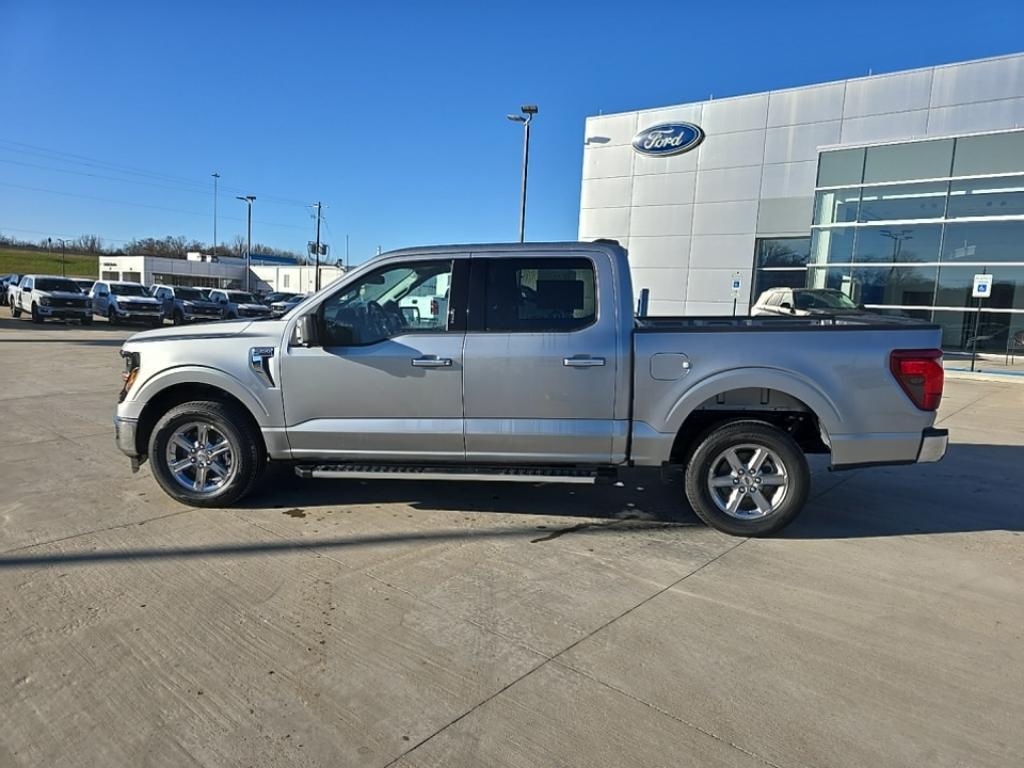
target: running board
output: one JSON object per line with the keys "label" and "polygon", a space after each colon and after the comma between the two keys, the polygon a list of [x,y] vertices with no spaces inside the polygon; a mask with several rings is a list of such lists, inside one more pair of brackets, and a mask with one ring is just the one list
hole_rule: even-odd
{"label": "running board", "polygon": [[301,465],[295,467],[296,474],[301,478],[325,479],[432,480],[481,481],[593,484],[615,481],[615,471],[611,468],[580,468],[453,465],[420,465],[339,463],[335,464]]}

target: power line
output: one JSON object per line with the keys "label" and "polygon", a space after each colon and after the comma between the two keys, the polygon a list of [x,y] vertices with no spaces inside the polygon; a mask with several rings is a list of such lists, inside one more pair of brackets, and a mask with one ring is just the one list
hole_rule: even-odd
{"label": "power line", "polygon": [[[47,231],[43,231],[14,227],[0,225],[0,235],[5,231],[20,232],[24,233],[51,236],[65,237],[70,239],[79,237],[81,235],[76,235],[69,233]],[[134,241],[131,239],[116,238],[96,235],[106,241],[111,242],[128,243]]]}
{"label": "power line", "polygon": [[[63,191],[17,184],[9,182],[0,181],[0,185],[23,190],[39,192],[115,204],[132,206],[168,212],[201,217],[209,217],[208,213],[168,207],[133,201],[119,200]],[[265,221],[256,221],[262,226],[305,230],[305,226]],[[222,218],[234,221],[243,222],[244,218],[227,216]]]}
{"label": "power line", "polygon": [[[6,139],[0,139],[0,145],[0,149],[13,153],[30,155],[67,163],[115,171],[122,174],[135,175],[188,186],[196,191],[205,191],[207,182],[191,178],[162,173],[110,162],[87,156]],[[257,192],[262,199],[277,204],[305,207],[306,203],[285,197]],[[242,192],[241,188],[224,186],[224,192]]]}

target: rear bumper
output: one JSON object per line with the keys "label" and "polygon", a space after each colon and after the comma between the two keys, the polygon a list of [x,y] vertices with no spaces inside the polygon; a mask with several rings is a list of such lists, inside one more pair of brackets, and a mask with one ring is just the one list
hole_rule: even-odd
{"label": "rear bumper", "polygon": [[932,463],[941,460],[945,454],[948,443],[948,430],[928,427],[919,433],[895,433],[831,436],[832,470],[843,470],[875,466]]}
{"label": "rear bumper", "polygon": [[945,455],[948,445],[948,430],[944,429],[928,428],[924,430],[920,449],[917,458],[917,463],[932,463],[940,461]]}

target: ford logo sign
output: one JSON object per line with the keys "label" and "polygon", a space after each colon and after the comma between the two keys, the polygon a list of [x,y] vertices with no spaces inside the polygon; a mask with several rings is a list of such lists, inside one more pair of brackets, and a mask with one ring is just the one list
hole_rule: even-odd
{"label": "ford logo sign", "polygon": [[639,153],[650,156],[669,156],[684,153],[698,146],[705,137],[703,130],[697,125],[684,122],[655,125],[641,131],[633,138],[632,146]]}

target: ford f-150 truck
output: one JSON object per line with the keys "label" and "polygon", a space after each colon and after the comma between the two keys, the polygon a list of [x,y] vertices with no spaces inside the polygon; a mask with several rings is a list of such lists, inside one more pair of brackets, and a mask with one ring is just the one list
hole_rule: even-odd
{"label": "ford f-150 truck", "polygon": [[[381,255],[296,306],[281,319],[230,321],[185,329],[163,329],[136,334],[124,344],[125,380],[115,418],[117,444],[137,468],[148,457],[158,484],[172,497],[191,506],[226,506],[252,491],[269,460],[293,463],[299,476],[321,478],[496,480],[536,482],[605,482],[624,466],[684,468],[686,498],[703,521],[730,534],[759,536],[779,530],[796,516],[807,499],[810,477],[806,453],[828,453],[832,468],[938,461],[946,452],[947,432],[933,426],[943,387],[939,327],[819,318],[635,318],[627,252],[613,242],[450,246],[404,250]],[[450,281],[448,309],[427,323],[403,312],[403,297],[441,276]]]}

